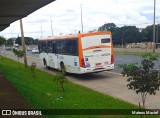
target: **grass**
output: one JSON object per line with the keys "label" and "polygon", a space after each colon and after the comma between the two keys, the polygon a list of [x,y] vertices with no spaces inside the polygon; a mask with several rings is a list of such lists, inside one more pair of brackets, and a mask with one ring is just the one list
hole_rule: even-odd
{"label": "grass", "polygon": [[[3,57],[3,61],[0,57],[0,71],[2,71],[6,78],[16,87],[18,91],[30,104],[33,108],[40,109],[137,109],[138,107],[134,105],[106,95],[97,92],[87,88],[72,83],[68,81],[64,86],[65,90],[65,92],[61,92],[55,80],[56,80],[56,76],[36,69],[35,71],[36,75],[34,79],[31,72],[29,68],[24,68],[24,65],[21,64],[12,60]],[[118,117],[136,117],[134,116],[124,116],[120,115],[114,116],[116,115],[112,115],[110,116],[111,118]],[[99,118],[106,117],[110,117],[108,116],[89,116],[91,117],[101,117]],[[62,116],[44,116],[47,117],[62,117]],[[73,116],[71,117],[82,117],[80,116]],[[70,118],[71,116],[64,116],[63,117],[68,117]]]}
{"label": "grass", "polygon": [[[136,55],[141,56],[147,53],[145,52],[114,52],[115,54],[120,55]],[[156,53],[154,54],[160,56],[160,53]],[[152,54],[153,54],[153,53],[152,52]]]}

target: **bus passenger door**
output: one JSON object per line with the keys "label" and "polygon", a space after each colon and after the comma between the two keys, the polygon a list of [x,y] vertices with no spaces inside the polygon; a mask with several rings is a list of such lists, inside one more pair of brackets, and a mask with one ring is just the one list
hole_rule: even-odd
{"label": "bus passenger door", "polygon": [[54,65],[54,68],[57,69],[58,69],[58,55],[56,53],[56,41],[52,41],[52,51],[53,49],[52,57]]}
{"label": "bus passenger door", "polygon": [[57,58],[55,48],[55,41],[48,41],[48,54],[47,52],[48,56],[48,65],[49,67],[57,69]]}

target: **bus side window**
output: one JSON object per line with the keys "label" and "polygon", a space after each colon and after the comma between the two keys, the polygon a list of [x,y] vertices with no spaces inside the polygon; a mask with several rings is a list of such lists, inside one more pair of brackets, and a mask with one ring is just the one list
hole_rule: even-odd
{"label": "bus side window", "polygon": [[52,41],[49,41],[48,44],[48,53],[52,53]]}
{"label": "bus side window", "polygon": [[48,42],[45,42],[45,52],[48,53]]}
{"label": "bus side window", "polygon": [[68,55],[70,55],[77,56],[78,54],[78,53],[77,49],[78,51],[77,46],[77,40],[75,39],[70,39],[72,40],[67,40],[66,43],[66,50]]}
{"label": "bus side window", "polygon": [[56,53],[56,41],[52,41],[52,53]]}
{"label": "bus side window", "polygon": [[42,48],[41,44],[42,46],[41,42],[38,42],[38,49],[40,54],[42,52]]}
{"label": "bus side window", "polygon": [[78,44],[77,40],[73,40],[72,43],[73,43],[73,47],[72,54],[75,56],[79,55],[78,54]]}
{"label": "bus side window", "polygon": [[59,44],[56,45],[57,53],[60,54],[66,54],[66,49],[65,48],[66,46],[65,45],[66,41],[65,40],[61,40],[57,42]]}
{"label": "bus side window", "polygon": [[42,47],[41,48],[41,52],[45,52],[45,42],[40,43],[43,45],[41,45]]}

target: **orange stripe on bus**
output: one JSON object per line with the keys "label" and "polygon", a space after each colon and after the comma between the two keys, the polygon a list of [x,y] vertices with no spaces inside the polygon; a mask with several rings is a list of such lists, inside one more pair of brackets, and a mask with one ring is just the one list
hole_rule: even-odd
{"label": "orange stripe on bus", "polygon": [[81,35],[78,35],[78,48],[79,60],[80,67],[82,67],[82,65],[81,61],[84,57],[83,58],[82,46],[81,39]]}
{"label": "orange stripe on bus", "polygon": [[101,45],[99,46],[94,46],[83,49],[83,51],[92,49],[105,48],[111,48],[111,46],[107,46]]}
{"label": "orange stripe on bus", "polygon": [[104,31],[100,32],[95,32],[83,33],[71,35],[62,36],[58,36],[45,38],[37,39],[40,41],[48,41],[53,40],[66,39],[66,40],[72,38],[78,38],[80,35],[80,37],[84,37],[96,35],[103,35],[110,34],[112,33],[108,31],[102,32]]}
{"label": "orange stripe on bus", "polygon": [[112,39],[112,35],[110,35],[111,39],[111,55],[114,55],[113,43]]}
{"label": "orange stripe on bus", "polygon": [[62,36],[56,37],[42,38],[38,40],[41,41],[49,41],[56,40],[60,40],[64,39],[65,40],[74,38],[78,38],[78,36],[76,35],[72,35],[70,36]]}
{"label": "orange stripe on bus", "polygon": [[84,34],[81,34],[81,37],[84,37],[96,35],[103,35],[110,34],[112,33],[108,31],[106,32],[92,32]]}

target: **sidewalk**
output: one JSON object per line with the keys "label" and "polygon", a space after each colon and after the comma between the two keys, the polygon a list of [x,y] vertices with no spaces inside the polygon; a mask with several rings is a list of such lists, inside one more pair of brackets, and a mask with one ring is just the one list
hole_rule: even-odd
{"label": "sidewalk", "polygon": [[[26,109],[32,109],[32,107],[24,100],[25,99],[21,97],[15,87],[11,85],[11,84],[8,80],[3,77],[1,73],[0,74],[0,109],[5,109],[3,110],[8,109],[6,110],[15,109],[21,109],[19,110],[23,109],[21,110]],[[23,118],[42,118],[42,116],[21,116]],[[20,116],[0,116],[2,118],[15,118],[20,117]]]}

